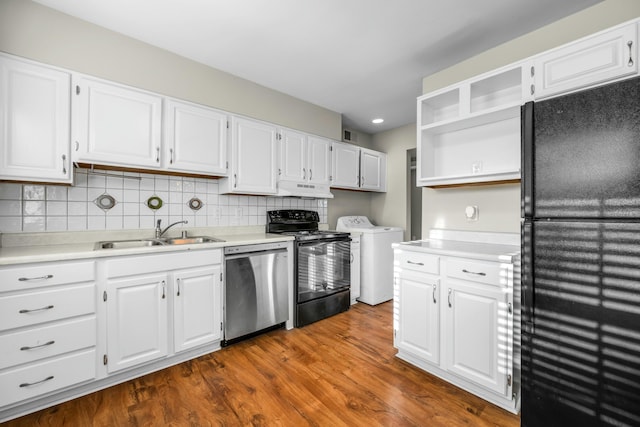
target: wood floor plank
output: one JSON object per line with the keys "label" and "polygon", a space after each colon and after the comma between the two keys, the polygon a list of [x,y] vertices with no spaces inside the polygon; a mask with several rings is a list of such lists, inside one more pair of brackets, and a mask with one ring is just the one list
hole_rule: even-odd
{"label": "wood floor plank", "polygon": [[30,426],[315,426],[485,426],[516,427],[520,425],[519,418],[395,357],[396,352],[392,344],[392,302],[373,307],[359,303],[346,312],[301,328],[289,331],[278,330],[241,342],[191,361],[7,422],[3,427]]}

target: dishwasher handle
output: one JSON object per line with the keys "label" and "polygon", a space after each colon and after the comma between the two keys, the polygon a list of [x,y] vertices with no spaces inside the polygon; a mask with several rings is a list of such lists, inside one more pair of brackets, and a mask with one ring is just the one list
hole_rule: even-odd
{"label": "dishwasher handle", "polygon": [[257,256],[273,254],[279,254],[286,253],[288,249],[270,249],[268,250],[257,251],[247,252],[243,252],[231,254],[225,254],[225,260],[231,260],[241,258],[247,258]]}

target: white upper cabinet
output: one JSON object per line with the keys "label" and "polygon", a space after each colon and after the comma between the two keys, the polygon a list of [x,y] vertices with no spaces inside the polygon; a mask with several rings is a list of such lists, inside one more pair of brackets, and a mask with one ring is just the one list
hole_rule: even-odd
{"label": "white upper cabinet", "polygon": [[372,150],[361,148],[360,151],[360,185],[361,189],[366,190],[382,192],[386,191],[386,154]]}
{"label": "white upper cabinet", "polygon": [[168,99],[165,105],[165,112],[164,167],[168,170],[211,175],[226,175],[227,114],[210,108],[176,100]]}
{"label": "white upper cabinet", "polygon": [[279,129],[279,136],[278,195],[288,196],[333,197],[329,190],[331,167],[331,141],[326,139],[287,129]]}
{"label": "white upper cabinet", "polygon": [[331,151],[332,141],[311,135],[308,138],[307,160],[308,172],[308,181],[311,183],[316,184],[329,185],[330,183],[331,167]]}
{"label": "white upper cabinet", "polygon": [[285,129],[280,130],[280,164],[278,170],[279,181],[287,181],[304,182],[307,178],[308,171],[307,160],[307,136],[302,133]]}
{"label": "white upper cabinet", "polygon": [[417,185],[433,187],[484,182],[518,180],[520,176],[520,106],[525,100],[525,82],[529,81],[527,63],[521,63],[494,71],[418,98],[417,109],[418,131],[417,158]]}
{"label": "white upper cabinet", "polygon": [[535,80],[535,98],[540,99],[623,77],[636,74],[638,70],[637,45],[637,35],[636,24],[632,23],[615,29],[603,32],[598,34],[558,48],[536,57],[534,70]]}
{"label": "white upper cabinet", "polygon": [[333,173],[331,185],[333,187],[339,188],[358,189],[360,184],[359,169],[360,148],[354,145],[338,142],[333,142]]}
{"label": "white upper cabinet", "polygon": [[74,161],[125,167],[157,168],[161,167],[162,97],[152,93],[84,76],[76,76],[74,83],[73,108],[74,125],[73,129]]}
{"label": "white upper cabinet", "polygon": [[228,173],[228,178],[221,179],[220,186],[221,193],[229,193],[265,195],[276,195],[277,159],[277,128],[267,123],[233,116],[231,120],[231,133],[229,154],[230,158],[230,169]]}
{"label": "white upper cabinet", "polygon": [[386,192],[386,154],[376,151],[341,142],[333,142],[332,162],[333,168],[333,174],[330,187],[349,189]]}
{"label": "white upper cabinet", "polygon": [[24,181],[30,180],[43,182],[72,183],[70,151],[70,74],[47,67],[0,56],[0,179]]}

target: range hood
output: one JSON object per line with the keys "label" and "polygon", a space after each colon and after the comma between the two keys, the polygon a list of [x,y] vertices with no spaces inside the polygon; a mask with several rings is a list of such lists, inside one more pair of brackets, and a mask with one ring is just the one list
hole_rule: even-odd
{"label": "range hood", "polygon": [[280,181],[278,184],[277,196],[288,197],[320,198],[334,198],[334,195],[331,193],[328,185],[311,184],[288,181]]}

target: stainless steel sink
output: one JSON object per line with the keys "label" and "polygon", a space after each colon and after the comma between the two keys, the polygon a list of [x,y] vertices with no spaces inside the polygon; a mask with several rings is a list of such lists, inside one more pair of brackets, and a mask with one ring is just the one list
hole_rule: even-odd
{"label": "stainless steel sink", "polygon": [[196,244],[222,242],[225,240],[207,236],[189,236],[187,237],[164,238],[158,239],[138,239],[114,241],[104,241],[96,243],[95,249],[117,249],[138,248],[155,246],[174,245]]}
{"label": "stainless steel sink", "polygon": [[161,246],[166,244],[164,241],[155,239],[138,239],[134,240],[109,241],[97,242],[95,249],[118,249],[135,248],[155,246]]}
{"label": "stainless steel sink", "polygon": [[224,242],[224,240],[212,237],[206,236],[190,236],[186,237],[181,237],[169,238],[161,239],[167,244],[172,245],[195,244],[207,243]]}

